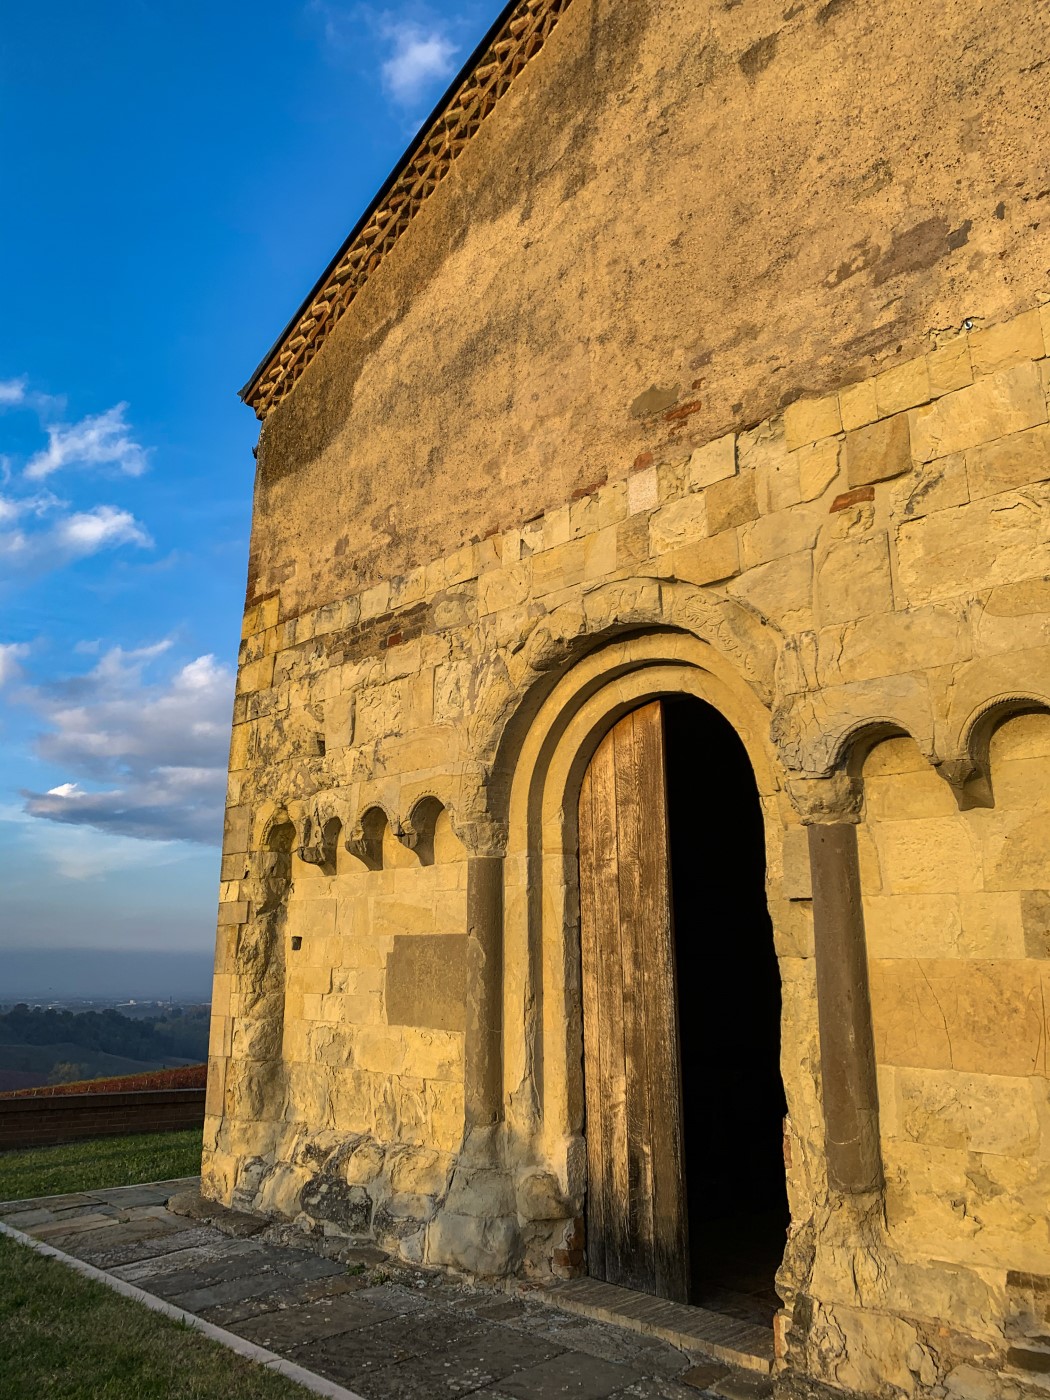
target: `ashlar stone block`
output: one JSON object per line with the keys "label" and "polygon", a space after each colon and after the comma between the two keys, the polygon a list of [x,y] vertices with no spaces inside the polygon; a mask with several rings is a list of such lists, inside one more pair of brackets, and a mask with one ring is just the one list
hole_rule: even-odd
{"label": "ashlar stone block", "polygon": [[731,591],[783,625],[809,625],[813,603],[813,554],[807,550],[750,569],[732,582]]}
{"label": "ashlar stone block", "polygon": [[912,469],[911,445],[908,421],[906,414],[898,414],[846,434],[845,442],[847,485],[854,488],[897,477]]}
{"label": "ashlar stone block", "polygon": [[965,453],[957,453],[921,465],[914,474],[908,474],[895,483],[891,500],[891,517],[917,518],[942,510],[965,504],[969,501]]}
{"label": "ashlar stone block", "polygon": [[962,934],[962,919],[958,894],[945,892],[934,894],[864,895],[865,936],[869,957],[879,959],[947,958],[958,955]]}
{"label": "ashlar stone block", "polygon": [[896,1071],[896,1087],[899,1098],[898,1135],[910,1141],[940,1147],[1018,1157],[1045,1155],[1041,1122],[1032,1078],[917,1069],[902,1067]]}
{"label": "ashlar stone block", "polygon": [[737,474],[737,442],[735,433],[730,433],[695,450],[689,460],[688,469],[689,490],[695,491]]}
{"label": "ashlar stone block", "polygon": [[797,466],[799,499],[804,502],[812,501],[823,495],[836,480],[839,470],[841,441],[837,438],[830,438],[800,449],[794,455]]}
{"label": "ashlar stone block", "polygon": [[973,378],[968,337],[964,333],[948,341],[927,355],[927,366],[931,397],[938,397],[969,385]]}
{"label": "ashlar stone block", "polygon": [[973,648],[968,620],[962,608],[943,605],[873,615],[822,629],[818,637],[817,678],[823,686],[869,680],[874,678],[921,671],[930,666],[949,665],[970,659]]}
{"label": "ashlar stone block", "polygon": [[991,590],[985,597],[983,607],[974,617],[974,633],[977,650],[982,654],[1028,649],[1050,633],[1050,578],[1035,578],[1015,584],[1004,584]]}
{"label": "ashlar stone block", "polygon": [[960,571],[964,560],[966,588],[974,591],[1046,576],[1047,568],[1047,516],[1050,509],[1050,488],[1041,484],[1027,488],[1023,496],[1011,494],[986,498],[952,509],[944,510],[898,526],[896,542],[899,577],[907,600],[912,604],[957,596],[960,590]]}
{"label": "ashlar stone block", "polygon": [[1031,958],[1050,959],[1050,891],[1040,890],[1022,892],[1020,896],[1020,909],[1023,934],[1025,955]]}
{"label": "ashlar stone block", "polygon": [[875,381],[876,398],[880,417],[894,415],[928,401],[932,397],[926,357],[919,357],[888,369],[876,376]]}
{"label": "ashlar stone block", "polygon": [[1043,424],[971,450],[966,455],[966,471],[970,498],[975,499],[1050,479],[1050,426]]}
{"label": "ashlar stone block", "polygon": [[1038,365],[1029,361],[981,378],[970,386],[949,394],[927,407],[914,410],[910,418],[912,450],[917,461],[924,462],[1004,437],[1047,421],[1047,405]]}
{"label": "ashlar stone block", "polygon": [[869,538],[844,541],[831,546],[818,567],[817,582],[822,620],[829,622],[843,622],[873,614],[889,612],[894,604],[890,571],[888,542],[885,534],[881,532]]}
{"label": "ashlar stone block", "polygon": [[839,401],[842,429],[848,431],[861,427],[874,421],[879,416],[874,379],[868,379],[856,384],[851,385],[839,391]]}
{"label": "ashlar stone block", "polygon": [[1043,790],[1037,804],[1025,810],[997,814],[995,822],[984,823],[983,858],[985,869],[985,887],[989,890],[1015,890],[1040,891],[1050,889],[1050,795]]}
{"label": "ashlar stone block", "polygon": [[1037,360],[1045,354],[1039,308],[1036,308],[998,324],[971,333],[969,338],[972,367],[976,375],[991,374],[1025,359]]}
{"label": "ashlar stone block", "polygon": [[664,554],[708,534],[708,508],[705,493],[697,493],[663,506],[651,516],[649,524],[650,550],[653,555]]}
{"label": "ashlar stone block", "polygon": [[722,581],[738,574],[741,567],[738,534],[737,530],[727,530],[675,550],[672,557],[672,568],[675,577],[697,585],[704,585]]}
{"label": "ashlar stone block", "polygon": [[837,393],[825,397],[800,399],[787,407],[784,413],[784,428],[788,448],[793,449],[841,432],[842,424]]}
{"label": "ashlar stone block", "polygon": [[634,473],[627,478],[627,510],[630,515],[655,508],[659,501],[658,473],[655,467],[648,467],[640,472]]}
{"label": "ashlar stone block", "polygon": [[804,550],[813,550],[825,517],[820,507],[799,507],[764,515],[740,529],[741,557],[746,568]]}
{"label": "ashlar stone block", "polygon": [[978,839],[962,813],[918,819],[873,822],[870,828],[878,853],[884,889],[890,893],[955,893],[961,890],[980,889],[980,847]]}
{"label": "ashlar stone block", "polygon": [[873,959],[870,964],[871,992],[877,1057],[881,1063],[1019,1077],[1047,1074],[1047,994],[1050,972],[1044,964],[1033,961],[942,959]]}
{"label": "ashlar stone block", "polygon": [[749,473],[714,483],[703,493],[706,504],[706,521],[708,533],[713,534],[745,524],[758,517],[755,473]]}

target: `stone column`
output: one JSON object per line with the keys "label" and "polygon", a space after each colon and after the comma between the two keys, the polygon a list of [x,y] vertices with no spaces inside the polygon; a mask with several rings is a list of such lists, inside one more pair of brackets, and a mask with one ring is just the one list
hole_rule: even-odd
{"label": "stone column", "polygon": [[855,1195],[880,1190],[883,1183],[880,1143],[876,1070],[856,832],[862,794],[859,784],[841,774],[833,778],[792,785],[792,793],[807,825],[812,883],[817,996],[827,1167],[831,1187]]}
{"label": "stone column", "polygon": [[503,1115],[502,1092],[503,899],[504,878],[503,859],[499,856],[471,856],[468,861],[467,880],[467,991],[465,1037],[465,1114],[467,1131],[499,1122]]}

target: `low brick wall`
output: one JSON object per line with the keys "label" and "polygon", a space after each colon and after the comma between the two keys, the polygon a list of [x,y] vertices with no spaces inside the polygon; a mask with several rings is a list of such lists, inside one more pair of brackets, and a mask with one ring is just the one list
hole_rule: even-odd
{"label": "low brick wall", "polygon": [[176,1089],[58,1096],[0,1099],[0,1151],[91,1138],[179,1130],[203,1125],[205,1089]]}

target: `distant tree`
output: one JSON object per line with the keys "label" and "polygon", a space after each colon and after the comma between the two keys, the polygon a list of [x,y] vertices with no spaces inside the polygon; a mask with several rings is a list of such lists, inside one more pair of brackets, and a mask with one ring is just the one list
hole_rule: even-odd
{"label": "distant tree", "polygon": [[48,1076],[48,1083],[52,1085],[74,1083],[91,1077],[88,1067],[83,1064],[68,1062],[60,1062],[55,1064]]}
{"label": "distant tree", "polygon": [[171,1008],[162,1017],[133,1019],[113,1010],[78,1012],[48,1008],[30,1008],[23,1003],[0,1015],[0,1044],[44,1046],[62,1044],[74,1044],[88,1050],[148,1061],[205,1059],[207,1052],[209,1010],[208,1006],[194,1007],[188,1012]]}

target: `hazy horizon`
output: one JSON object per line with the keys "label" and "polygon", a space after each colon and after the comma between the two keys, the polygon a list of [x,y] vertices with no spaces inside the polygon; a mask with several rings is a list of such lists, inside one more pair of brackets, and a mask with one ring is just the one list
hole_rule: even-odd
{"label": "hazy horizon", "polygon": [[211,994],[212,954],[201,952],[170,952],[65,948],[4,949],[0,962],[0,1002],[87,998],[208,1000]]}

